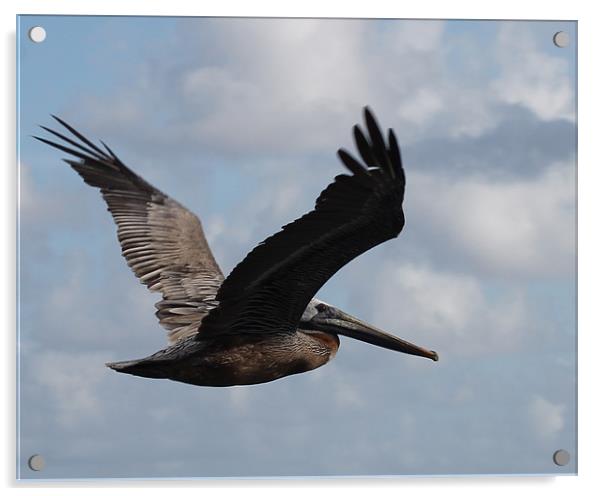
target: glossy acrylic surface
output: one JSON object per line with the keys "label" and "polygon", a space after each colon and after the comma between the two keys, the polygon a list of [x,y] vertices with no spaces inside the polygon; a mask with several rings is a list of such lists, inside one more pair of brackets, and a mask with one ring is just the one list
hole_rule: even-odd
{"label": "glossy acrylic surface", "polygon": [[[20,177],[19,234],[18,477],[24,479],[462,474],[576,474],[576,22],[253,19],[21,16],[18,20],[18,137]],[[440,362],[400,354],[344,338],[335,360],[318,370],[254,387],[204,388],[117,374],[103,363],[143,357],[165,346],[165,335],[153,315],[158,297],[139,284],[121,257],[114,226],[99,193],[88,186],[61,160],[65,155],[30,138],[58,114],[94,140],[102,139],[136,172],[200,216],[216,259],[226,274],[260,241],[311,208],[318,193],[343,169],[334,154],[339,147],[352,148],[350,128],[361,119],[361,107],[370,104],[382,126],[396,129],[406,172],[405,227],[400,237],[376,248],[344,267],[317,296],[379,328],[439,352]],[[34,44],[27,35],[31,27],[44,26],[46,40]],[[552,455],[561,448],[571,455],[567,466],[555,466]],[[34,453],[44,456],[43,470],[32,471],[26,462]],[[569,45],[560,49],[552,41],[558,30],[568,33]]]}

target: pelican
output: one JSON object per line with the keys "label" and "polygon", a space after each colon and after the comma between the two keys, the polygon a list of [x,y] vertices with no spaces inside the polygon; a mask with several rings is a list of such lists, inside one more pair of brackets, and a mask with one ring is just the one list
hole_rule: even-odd
{"label": "pelican", "polygon": [[126,166],[104,142],[97,146],[59,117],[52,116],[68,132],[67,136],[44,126],[40,127],[61,141],[34,137],[76,158],[63,159],[91,186],[99,189],[116,225],[122,254],[137,277],[151,291],[160,293],[163,299],[156,304],[156,317],[167,332],[168,346],[145,358],[105,364],[113,370],[142,377],[167,379],[200,386],[228,386],[257,384],[316,369],[333,359],[340,345],[339,334],[384,348],[437,361],[437,353],[384,332],[313,296],[344,265],[371,248],[399,235],[405,222],[402,206],[405,188],[405,175],[395,133],[389,128],[387,144],[371,111],[365,106],[364,113],[367,135],[357,124],[352,131],[361,161],[342,148],[337,154],[350,174],[339,174],[320,194],[313,210],[287,225],[255,247],[225,279],[213,256],[198,218],[182,205],[153,186]]}

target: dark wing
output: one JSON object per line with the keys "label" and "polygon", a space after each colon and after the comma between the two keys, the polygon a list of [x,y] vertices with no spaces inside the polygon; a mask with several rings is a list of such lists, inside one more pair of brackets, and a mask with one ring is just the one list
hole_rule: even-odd
{"label": "dark wing", "polygon": [[71,138],[45,127],[41,127],[62,141],[58,143],[39,137],[35,138],[78,158],[80,160],[65,160],[89,185],[99,188],[116,224],[123,255],[136,276],[152,291],[160,291],[164,299],[156,304],[158,310],[156,314],[162,326],[167,329],[170,343],[197,332],[202,318],[217,304],[215,297],[217,290],[223,281],[223,276],[207,244],[199,219],[184,207],[151,185],[123,164],[119,158],[103,143],[106,150],[102,150],[62,120],[53,117],[71,133]]}
{"label": "dark wing", "polygon": [[286,226],[253,249],[225,280],[218,292],[219,306],[211,311],[202,324],[198,339],[224,333],[291,332],[295,330],[305,308],[315,294],[338,270],[360,254],[387,240],[398,236],[404,225],[402,206],[405,186],[405,178],[398,146],[393,131],[389,130],[387,145],[370,110],[366,107],[365,116],[368,132],[367,138],[358,126],[354,126],[354,137],[365,166],[342,149],[337,153],[352,175],[339,175],[317,198],[314,210]]}

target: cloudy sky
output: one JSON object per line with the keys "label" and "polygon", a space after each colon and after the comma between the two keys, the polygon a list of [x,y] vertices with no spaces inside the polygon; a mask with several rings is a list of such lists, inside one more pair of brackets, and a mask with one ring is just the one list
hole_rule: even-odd
{"label": "cloudy sky", "polygon": [[[19,462],[21,478],[291,476],[340,475],[568,473],[576,472],[575,327],[576,24],[568,22],[509,22],[210,19],[21,16],[19,40],[20,223]],[[339,146],[352,147],[350,130],[368,103],[384,127],[394,127],[401,144],[407,176],[406,227],[399,238],[374,249],[346,266],[317,296],[371,323],[440,353],[439,363],[402,355],[343,338],[337,359],[319,370],[263,385],[212,389],[122,375],[103,367],[104,362],[147,356],[165,345],[165,335],[153,316],[155,296],[135,279],[120,256],[114,226],[100,197],[60,160],[63,155],[29,138],[38,124],[51,125],[50,113],[60,115],[93,138],[103,139],[137,172],[200,216],[215,255],[225,274],[258,242],[312,207],[315,197],[342,168],[334,155]],[[28,28],[42,24],[49,34],[42,45],[27,40]],[[46,457],[46,468],[37,474],[26,467],[27,458],[36,452]],[[551,454],[560,447],[572,453],[570,464],[555,467]],[[569,34],[572,44],[562,49],[552,45],[552,35],[561,29]]]}

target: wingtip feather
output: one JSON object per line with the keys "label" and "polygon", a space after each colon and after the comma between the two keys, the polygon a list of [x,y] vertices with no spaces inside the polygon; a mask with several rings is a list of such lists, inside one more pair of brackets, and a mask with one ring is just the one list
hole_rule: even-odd
{"label": "wingtip feather", "polygon": [[382,132],[378,123],[371,109],[367,105],[364,109],[364,114],[366,125],[372,144],[371,148],[376,158],[380,163],[379,164],[383,169],[388,170],[389,174],[395,177],[395,168],[389,156]]}
{"label": "wingtip feather", "polygon": [[348,151],[341,147],[337,152],[340,159],[349,171],[357,175],[367,175],[367,171]]}
{"label": "wingtip feather", "polygon": [[52,118],[53,118],[63,126],[74,136],[80,140],[88,146],[98,154],[103,155],[104,153],[100,148],[78,131],[72,126],[65,121],[54,114],[50,114]]}
{"label": "wingtip feather", "polygon": [[376,159],[372,151],[371,146],[359,125],[356,124],[353,128],[353,133],[356,145],[356,149],[357,148],[363,160],[368,167],[376,165]]}
{"label": "wingtip feather", "polygon": [[394,131],[390,128],[388,133],[389,153],[393,165],[398,173],[403,173],[403,163],[401,155],[401,151],[398,144]]}

